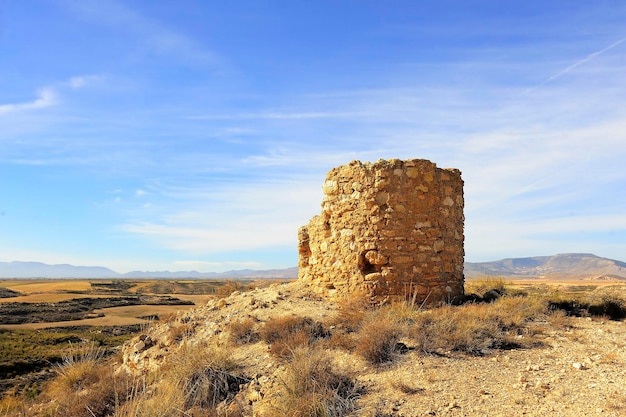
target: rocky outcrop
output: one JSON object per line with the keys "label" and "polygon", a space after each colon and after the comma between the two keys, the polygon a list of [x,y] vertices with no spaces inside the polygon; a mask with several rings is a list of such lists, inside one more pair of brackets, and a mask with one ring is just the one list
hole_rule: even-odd
{"label": "rocky outcrop", "polygon": [[312,218],[309,224],[298,230],[299,279],[317,292],[332,299],[353,293],[362,293],[374,303],[379,304],[388,300],[405,298],[417,302],[431,303],[461,299],[463,295],[464,225],[463,181],[458,169],[440,169],[433,162],[418,159],[404,160],[393,159],[367,163],[356,161],[333,169],[329,172],[323,185],[324,196],[321,214]]}

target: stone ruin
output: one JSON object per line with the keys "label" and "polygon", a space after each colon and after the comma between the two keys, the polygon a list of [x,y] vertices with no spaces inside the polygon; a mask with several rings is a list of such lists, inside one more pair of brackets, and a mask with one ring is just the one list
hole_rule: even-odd
{"label": "stone ruin", "polygon": [[421,159],[400,160],[392,159],[373,163],[356,161],[334,168],[329,172],[323,185],[324,195],[321,214],[313,217],[308,225],[298,229],[299,280],[327,298],[337,300],[349,294],[361,294],[375,305],[394,300],[408,300],[412,302],[429,304],[459,301],[463,298],[464,220],[463,183],[459,169],[440,169],[433,162]]}

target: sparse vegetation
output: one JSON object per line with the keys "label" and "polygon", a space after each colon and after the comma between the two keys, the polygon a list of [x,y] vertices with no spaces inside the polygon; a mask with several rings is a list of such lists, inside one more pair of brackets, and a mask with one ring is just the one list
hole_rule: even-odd
{"label": "sparse vegetation", "polygon": [[13,298],[21,295],[22,294],[18,292],[7,288],[0,287],[0,298]]}
{"label": "sparse vegetation", "polygon": [[270,345],[270,352],[279,357],[289,357],[297,348],[310,345],[317,339],[328,336],[322,324],[315,321],[307,317],[289,316],[273,318],[267,321],[260,332],[262,340]]}
{"label": "sparse vegetation", "polygon": [[402,333],[402,329],[400,323],[390,314],[388,309],[371,312],[364,317],[362,324],[357,333],[357,339],[355,352],[372,364],[380,364],[392,361],[397,352],[397,347],[399,339]]}
{"label": "sparse vegetation", "polygon": [[193,305],[193,302],[183,300],[169,296],[153,296],[142,295],[138,296],[103,297],[93,298],[80,298],[56,302],[34,303],[0,303],[0,324],[14,324],[69,321],[78,320],[94,317],[94,310],[113,307],[147,305]]}
{"label": "sparse vegetation", "polygon": [[63,362],[56,366],[56,377],[45,386],[42,396],[45,400],[41,407],[30,410],[30,415],[36,416],[65,417],[70,416],[83,417],[105,417],[111,415],[115,410],[118,404],[126,398],[131,385],[128,378],[125,374],[116,374],[112,364],[102,360],[104,351],[91,342],[73,346],[64,356]]}
{"label": "sparse vegetation", "polygon": [[354,402],[359,393],[359,389],[352,376],[333,365],[331,359],[325,351],[305,346],[294,348],[291,360],[287,364],[281,382],[281,395],[274,405],[270,417],[288,416],[293,417],[342,417],[353,408]]}
{"label": "sparse vegetation", "polygon": [[258,332],[255,329],[256,323],[254,319],[248,317],[248,318],[237,320],[232,321],[229,326],[230,339],[233,343],[238,344],[243,344],[252,343],[258,340],[260,336]]}
{"label": "sparse vegetation", "polygon": [[[561,381],[587,377],[584,372],[601,372],[626,365],[622,341],[612,349],[592,345],[598,335],[613,337],[623,324],[609,321],[616,318],[607,306],[622,312],[626,302],[623,287],[561,289],[555,292],[528,286],[524,291],[496,280],[473,287],[478,298],[458,306],[446,305],[431,309],[407,301],[373,308],[360,297],[349,298],[334,306],[287,286],[211,302],[198,315],[180,314],[141,330],[142,338],[152,338],[147,347],[131,350],[137,339],[124,349],[132,360],[125,369],[135,373],[131,376],[118,367],[123,355],[103,356],[110,346],[107,338],[84,343],[85,333],[37,331],[37,344],[57,348],[53,379],[44,384],[26,386],[5,395],[0,402],[0,415],[43,417],[150,417],[247,416],[254,414],[267,417],[355,416],[374,409],[379,416],[441,414],[458,409],[473,415],[458,399],[443,395],[453,380],[462,384],[456,394],[466,389],[465,385],[475,387],[464,401],[474,401],[474,397],[502,400],[488,373],[490,367],[510,373],[508,390],[517,390],[508,397],[515,407],[528,407],[530,394],[540,403],[549,391],[554,398],[571,396],[571,390],[558,390]],[[622,412],[623,393],[614,389],[599,404],[611,416]],[[21,332],[0,333],[7,353],[12,343],[20,343]],[[582,308],[580,315],[591,316],[598,314],[599,320],[580,320],[571,317],[570,304]],[[559,357],[564,344],[577,346],[583,356]],[[603,326],[592,336],[579,330],[581,324]],[[424,402],[444,398],[445,403],[429,410]],[[496,288],[500,296],[486,303],[483,295]],[[403,400],[421,409],[408,412],[402,408]],[[464,368],[469,375],[453,375],[457,366]],[[532,355],[543,360],[514,362]],[[484,402],[475,400],[474,410],[482,410]],[[141,366],[145,354],[147,367]]]}
{"label": "sparse vegetation", "polygon": [[34,330],[25,329],[13,330],[0,329],[0,393],[7,391],[18,393],[25,393],[38,391],[42,382],[50,378],[53,374],[45,371],[64,361],[63,358],[72,347],[84,343],[92,343],[102,349],[107,355],[113,352],[114,348],[133,337],[140,329],[139,324],[129,326],[99,327],[83,326]]}

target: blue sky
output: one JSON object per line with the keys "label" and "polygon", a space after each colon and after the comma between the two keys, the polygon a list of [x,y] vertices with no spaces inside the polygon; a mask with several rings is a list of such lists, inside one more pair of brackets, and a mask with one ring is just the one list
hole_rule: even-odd
{"label": "blue sky", "polygon": [[354,159],[374,161],[380,158],[426,158],[443,167],[460,168],[465,182],[466,260],[475,261],[582,251],[626,261],[626,3],[619,1],[406,1],[340,0],[296,1],[0,0],[0,261],[20,260],[107,266],[119,272],[134,270],[186,270],[215,271],[290,267],[297,265],[296,230],[320,210],[322,182],[328,169]]}

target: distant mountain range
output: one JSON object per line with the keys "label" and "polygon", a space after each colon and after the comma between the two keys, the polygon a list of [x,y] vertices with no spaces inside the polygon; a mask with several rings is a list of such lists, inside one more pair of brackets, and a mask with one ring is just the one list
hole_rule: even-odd
{"label": "distant mountain range", "polygon": [[[464,269],[465,276],[470,279],[485,276],[491,276],[517,278],[580,279],[597,280],[626,280],[626,263],[585,253],[570,253],[548,256],[542,256],[522,258],[509,258],[496,261],[476,263],[466,262]],[[122,278],[202,279],[249,278],[297,278],[298,268],[263,270],[234,270],[220,273],[189,271],[137,271],[121,274],[102,266],[76,266],[67,264],[53,265],[36,262],[0,262],[0,278],[85,278],[89,279]]]}
{"label": "distant mountain range", "polygon": [[493,276],[517,278],[544,278],[557,280],[570,279],[605,280],[626,280],[626,263],[585,253],[568,253],[549,256],[542,256],[522,258],[509,258],[490,262],[474,263],[466,262],[464,268],[465,277],[469,279],[484,276]]}
{"label": "distant mountain range", "polygon": [[134,271],[122,274],[101,266],[77,266],[66,264],[51,265],[38,262],[0,262],[0,278],[85,278],[89,279],[134,278],[195,279],[252,278],[296,278],[298,267],[283,269],[261,270],[253,270],[249,269],[228,271],[223,273],[190,271]]}

